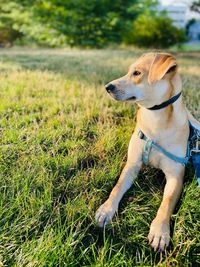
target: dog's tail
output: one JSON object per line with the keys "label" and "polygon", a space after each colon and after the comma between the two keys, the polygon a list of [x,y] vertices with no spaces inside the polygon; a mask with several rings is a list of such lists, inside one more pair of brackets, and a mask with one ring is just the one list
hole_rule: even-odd
{"label": "dog's tail", "polygon": [[198,130],[199,132],[200,130],[200,121],[199,123],[187,109],[188,119],[192,126]]}

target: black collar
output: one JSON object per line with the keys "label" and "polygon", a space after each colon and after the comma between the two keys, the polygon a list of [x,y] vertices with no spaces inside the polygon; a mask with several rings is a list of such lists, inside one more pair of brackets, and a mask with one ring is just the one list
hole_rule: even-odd
{"label": "black collar", "polygon": [[180,92],[180,93],[174,96],[168,100],[164,102],[159,105],[156,105],[150,108],[147,109],[151,110],[157,110],[162,109],[168,106],[169,105],[174,103],[180,96],[182,92]]}

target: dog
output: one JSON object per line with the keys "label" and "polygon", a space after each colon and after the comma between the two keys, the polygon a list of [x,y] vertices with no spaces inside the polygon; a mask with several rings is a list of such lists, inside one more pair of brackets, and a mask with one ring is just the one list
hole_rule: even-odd
{"label": "dog", "polygon": [[134,64],[130,66],[128,73],[124,76],[109,83],[105,87],[110,96],[119,101],[127,101],[135,103],[139,106],[137,113],[137,123],[129,144],[127,161],[118,181],[104,204],[100,206],[96,213],[95,218],[98,225],[102,227],[111,221],[113,216],[117,212],[119,203],[123,195],[132,185],[145,161],[151,165],[162,170],[165,174],[166,180],[163,197],[161,204],[154,219],[151,224],[148,237],[149,243],[154,250],[164,251],[170,243],[170,218],[181,193],[182,189],[187,155],[189,134],[190,134],[190,124],[200,131],[200,124],[191,114],[184,105],[181,94],[182,86],[180,75],[178,73],[177,61],[173,55],[166,53],[152,53],[143,54]]}

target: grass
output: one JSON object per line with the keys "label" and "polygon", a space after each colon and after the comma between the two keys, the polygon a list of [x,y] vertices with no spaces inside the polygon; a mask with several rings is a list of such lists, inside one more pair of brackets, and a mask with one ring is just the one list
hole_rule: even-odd
{"label": "grass", "polygon": [[185,52],[200,52],[200,44],[199,42],[197,43],[187,43],[179,45],[172,46],[170,50],[176,52],[180,51]]}
{"label": "grass", "polygon": [[[164,184],[164,177],[160,172],[150,168],[144,169],[137,181],[122,200],[118,214],[111,225],[102,230],[95,225],[94,216],[96,210],[108,196],[111,189],[116,182],[125,163],[128,143],[135,126],[134,118],[136,107],[128,103],[118,103],[108,97],[103,86],[107,82],[125,73],[128,67],[141,52],[117,50],[80,51],[76,50],[0,50],[0,117],[0,135],[0,261],[2,266],[110,266],[200,266],[200,217],[199,192],[192,167],[187,168],[184,190],[172,219],[172,241],[168,252],[162,255],[152,251],[147,243],[147,237],[150,224],[155,215],[161,201]],[[200,53],[176,53],[178,59],[183,80],[185,101],[196,118],[200,119],[199,99],[200,95]]]}

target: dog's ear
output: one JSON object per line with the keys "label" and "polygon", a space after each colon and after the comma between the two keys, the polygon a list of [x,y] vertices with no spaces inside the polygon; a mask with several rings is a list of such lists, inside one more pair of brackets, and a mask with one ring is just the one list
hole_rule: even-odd
{"label": "dog's ear", "polygon": [[176,60],[175,59],[172,55],[168,54],[157,53],[150,67],[148,78],[149,85],[150,84],[151,84],[162,79],[165,75],[165,74],[174,72],[176,70],[177,66]]}

